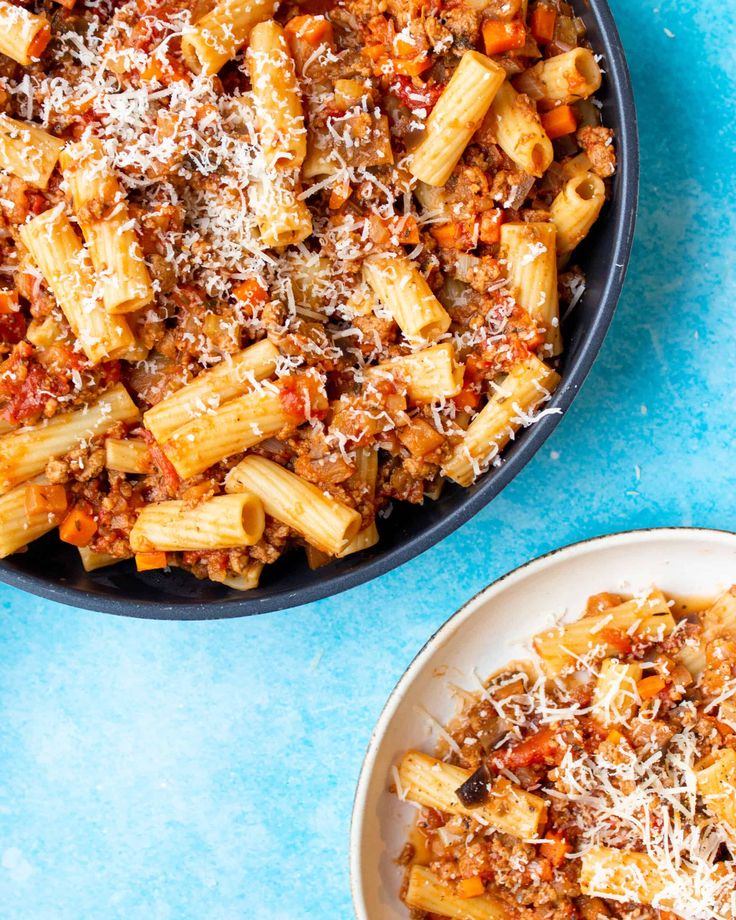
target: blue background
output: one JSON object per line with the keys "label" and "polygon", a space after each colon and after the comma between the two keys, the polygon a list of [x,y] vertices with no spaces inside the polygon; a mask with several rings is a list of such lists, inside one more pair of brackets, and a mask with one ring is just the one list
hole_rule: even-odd
{"label": "blue background", "polygon": [[579,399],[534,461],[484,512],[432,551],[377,581],[331,600],[250,620],[179,624],[124,620],[60,606],[0,587],[0,916],[5,920],[297,920],[336,920],[351,917],[346,852],[353,790],[372,725],[397,678],[426,638],[451,612],[489,581],[532,556],[581,538],[626,528],[680,524],[736,529],[736,452],[734,448],[736,185],[736,38],[730,5],[674,0],[659,3],[617,0],[612,5],[626,46],[637,95],[643,162],[637,240],[622,301],[599,359]]}

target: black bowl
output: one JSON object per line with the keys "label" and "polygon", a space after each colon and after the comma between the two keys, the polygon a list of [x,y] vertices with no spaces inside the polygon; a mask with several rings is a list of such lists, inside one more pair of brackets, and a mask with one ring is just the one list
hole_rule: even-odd
{"label": "black bowl", "polygon": [[[244,594],[207,581],[200,581],[182,571],[137,573],[131,561],[85,574],[76,551],[51,534],[32,544],[27,552],[0,562],[0,580],[30,592],[69,605],[123,615],[157,619],[205,619],[251,615],[296,606],[344,591],[378,576],[420,554],[459,527],[495,497],[533,456],[560,420],[560,414],[549,414],[519,435],[504,453],[504,462],[466,490],[449,484],[438,501],[419,506],[397,504],[389,519],[382,522],[380,542],[376,547],[311,572],[302,553],[292,552],[265,569],[260,587]],[[619,167],[612,186],[612,199],[576,257],[587,273],[587,291],[563,326],[566,350],[561,363],[562,381],[549,405],[566,411],[582,384],[602,344],[622,288],[633,239],[638,192],[639,157],[635,107],[629,73],[615,23],[605,0],[587,0],[581,12],[593,50],[603,54],[606,74],[599,94],[604,123],[615,130]]]}

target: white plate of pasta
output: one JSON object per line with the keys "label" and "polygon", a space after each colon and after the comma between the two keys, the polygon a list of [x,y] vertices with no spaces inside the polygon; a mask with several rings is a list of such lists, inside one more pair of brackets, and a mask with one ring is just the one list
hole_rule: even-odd
{"label": "white plate of pasta", "polygon": [[350,846],[352,893],[357,920],[544,920],[551,917],[722,920],[733,917],[736,903],[736,807],[736,535],[716,531],[676,528],[614,534],[566,547],[525,565],[485,589],[450,619],[429,641],[398,683],[374,730],[356,792]]}

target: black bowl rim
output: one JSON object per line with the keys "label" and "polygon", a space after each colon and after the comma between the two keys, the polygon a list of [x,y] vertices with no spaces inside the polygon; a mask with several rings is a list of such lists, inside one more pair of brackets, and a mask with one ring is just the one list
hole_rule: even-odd
{"label": "black bowl rim", "polygon": [[316,582],[296,589],[279,589],[277,584],[267,596],[239,598],[225,602],[169,601],[151,599],[144,603],[124,598],[96,595],[68,585],[49,582],[41,576],[17,571],[0,560],[0,581],[40,597],[78,608],[144,619],[201,620],[240,617],[286,609],[320,600],[358,586],[390,571],[424,552],[464,524],[494,498],[526,465],[552,432],[572,402],[587,376],[606,336],[621,292],[633,242],[639,187],[639,149],[635,103],[629,70],[615,21],[606,0],[587,0],[587,4],[598,22],[614,106],[622,117],[616,143],[620,153],[617,181],[621,189],[620,214],[614,229],[608,272],[604,283],[596,316],[575,360],[566,369],[566,377],[549,404],[549,408],[559,408],[562,412],[547,414],[528,430],[511,456],[442,520],[419,531],[401,545],[374,559],[369,559],[356,570],[325,576]]}

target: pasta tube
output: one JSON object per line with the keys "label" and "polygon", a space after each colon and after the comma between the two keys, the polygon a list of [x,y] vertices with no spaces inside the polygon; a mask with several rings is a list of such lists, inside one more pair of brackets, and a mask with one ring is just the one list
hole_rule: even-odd
{"label": "pasta tube", "polygon": [[64,142],[38,127],[29,123],[13,119],[4,114],[0,114],[0,168],[41,189],[46,189],[49,181],[58,161]]}
{"label": "pasta tube", "polygon": [[216,496],[192,508],[186,508],[182,501],[163,501],[144,506],[130,533],[130,544],[133,552],[204,550],[233,548],[252,545],[260,540],[265,524],[263,505],[259,499],[245,492],[236,494]]}
{"label": "pasta tube", "polygon": [[268,247],[280,248],[300,243],[312,233],[312,219],[311,214],[304,200],[299,197],[299,187],[290,180],[284,180],[279,176],[272,175],[250,187],[249,202],[258,223],[262,243]]}
{"label": "pasta tube", "polygon": [[637,663],[622,663],[615,659],[606,659],[601,666],[594,690],[592,714],[600,723],[607,727],[624,725],[629,721],[637,706],[639,699],[636,685],[642,675],[642,667]]}
{"label": "pasta tube", "polygon": [[56,516],[45,511],[38,511],[29,515],[26,509],[26,484],[15,487],[0,496],[0,560],[21,549],[31,542],[58,526],[59,520]]}
{"label": "pasta tube", "polygon": [[306,132],[301,97],[296,77],[293,58],[290,53],[282,27],[272,20],[257,24],[251,31],[247,56],[259,130],[260,142],[269,168],[284,166],[291,169],[298,169],[304,161],[306,154]]}
{"label": "pasta tube", "polygon": [[185,480],[228,457],[242,452],[262,441],[277,434],[291,420],[282,405],[279,387],[271,385],[253,390],[189,421],[174,432],[161,446],[180,477]]}
{"label": "pasta tube", "polygon": [[148,473],[151,468],[151,459],[148,446],[143,440],[135,438],[121,439],[107,438],[105,442],[105,450],[106,454],[105,465],[107,469],[138,475]]}
{"label": "pasta tube", "polygon": [[255,589],[259,584],[261,574],[264,567],[263,563],[253,562],[244,571],[237,575],[226,577],[221,583],[235,590],[243,591]]}
{"label": "pasta tube", "polygon": [[433,340],[448,330],[451,322],[449,315],[433,293],[416,265],[406,257],[378,256],[365,261],[363,265],[364,278],[381,302],[391,313],[404,334],[409,338]]}
{"label": "pasta tube", "polygon": [[731,588],[718,598],[714,604],[703,613],[703,629],[705,643],[723,635],[730,636],[736,636],[736,598],[735,589]]}
{"label": "pasta tube", "polygon": [[420,752],[412,751],[404,756],[398,768],[399,780],[403,797],[420,804],[447,813],[471,817],[500,831],[522,839],[534,837],[546,815],[545,800],[524,790],[504,777],[499,777],[493,783],[487,803],[473,808],[465,807],[459,799],[455,791],[472,775],[472,771],[452,765]]}
{"label": "pasta tube", "polygon": [[651,905],[667,884],[658,871],[655,861],[647,854],[594,845],[583,854],[581,863],[580,884],[582,891],[585,895],[609,898],[620,901],[633,901],[637,903]]}
{"label": "pasta tube", "polygon": [[632,599],[596,615],[540,633],[533,640],[534,647],[541,659],[546,673],[555,675],[564,668],[575,664],[577,660],[593,651],[599,652],[601,658],[614,656],[617,651],[616,638],[635,636],[662,640],[674,630],[675,623],[664,595],[659,591],[654,591],[645,597]]}
{"label": "pasta tube", "polygon": [[523,170],[533,176],[540,178],[551,164],[554,157],[552,143],[543,128],[537,111],[529,101],[520,96],[509,82],[505,82],[497,92],[490,108],[490,115],[498,144],[507,155]]}
{"label": "pasta tube", "polygon": [[154,299],[153,286],[136,233],[131,224],[127,203],[123,190],[112,172],[99,139],[88,135],[84,140],[69,145],[61,152],[61,164],[76,214],[101,286],[103,302],[109,313],[126,313],[142,309]]}
{"label": "pasta tube", "polygon": [[47,46],[51,36],[50,24],[46,16],[34,15],[21,6],[0,0],[0,52],[23,66],[28,66],[40,58]]}
{"label": "pasta tube", "polygon": [[456,362],[454,345],[448,342],[426,348],[420,351],[384,362],[366,371],[366,380],[383,377],[395,378],[405,384],[408,397],[414,403],[424,403],[431,402],[435,399],[448,399],[458,395],[462,388],[463,380],[463,366]]}
{"label": "pasta tube", "polygon": [[481,53],[474,51],[466,51],[428,119],[424,134],[412,155],[408,169],[414,177],[432,186],[442,186],[446,183],[473,135],[481,124],[498,90],[504,82],[506,74],[502,67]]}
{"label": "pasta tube", "polygon": [[0,437],[0,495],[4,494],[16,485],[42,473],[49,459],[63,455],[73,449],[82,441],[103,433],[119,421],[132,421],[138,417],[138,410],[122,384],[116,384],[93,402],[73,412],[59,414],[48,420],[33,426],[19,429]]}
{"label": "pasta tube", "polygon": [[106,358],[120,357],[136,343],[127,322],[121,317],[109,315],[103,308],[96,295],[94,277],[88,254],[80,242],[61,204],[20,226],[20,235],[22,240],[44,277],[88,359],[95,365]]}
{"label": "pasta tube", "polygon": [[85,571],[89,572],[122,562],[126,557],[115,556],[107,553],[99,553],[90,549],[89,547],[78,547],[81,562]]}
{"label": "pasta tube", "polygon": [[213,9],[184,32],[181,42],[183,56],[191,70],[196,73],[215,74],[232,58],[246,42],[253,27],[258,23],[271,17],[278,5],[272,0],[220,0]]}
{"label": "pasta tube", "polygon": [[605,201],[605,186],[602,179],[593,172],[588,172],[567,182],[552,204],[550,210],[550,217],[557,229],[557,242],[558,264],[564,263],[570,254],[587,235],[599,215]]}
{"label": "pasta tube", "polygon": [[220,364],[206,371],[144,413],[144,423],[160,444],[171,436],[175,430],[183,426],[193,418],[215,410],[225,402],[249,389],[253,383],[271,376],[275,370],[279,350],[267,339],[263,339],[235,355],[226,357]]}
{"label": "pasta tube", "polygon": [[536,101],[567,104],[587,98],[599,89],[602,81],[601,70],[592,51],[586,48],[580,47],[542,61],[525,71],[514,81],[517,89]]}
{"label": "pasta tube", "polygon": [[435,915],[462,920],[505,920],[510,915],[507,906],[501,901],[489,895],[468,898],[457,895],[450,886],[425,866],[413,865],[410,871],[405,901],[408,906]]}
{"label": "pasta tube", "polygon": [[517,364],[503,380],[499,389],[490,399],[471,423],[460,443],[456,445],[443,469],[443,475],[466,487],[488,466],[535,409],[556,387],[560,379],[558,374],[533,355],[529,355],[526,359]]}
{"label": "pasta tube", "polygon": [[714,816],[725,824],[731,835],[736,835],[736,799],[733,794],[736,789],[736,751],[730,748],[723,748],[699,763],[695,771],[697,789],[706,806]]}
{"label": "pasta tube", "polygon": [[338,555],[358,533],[362,522],[358,512],[324,493],[320,489],[276,463],[260,456],[248,456],[228,473],[225,485],[228,493],[247,491],[261,498],[266,513],[297,531],[306,541],[329,555]]}
{"label": "pasta tube", "polygon": [[510,290],[515,299],[545,330],[545,338],[552,356],[561,353],[562,345],[559,323],[559,308],[557,276],[556,225],[550,222],[529,222],[525,223],[509,223],[501,225],[501,257],[505,261]]}

